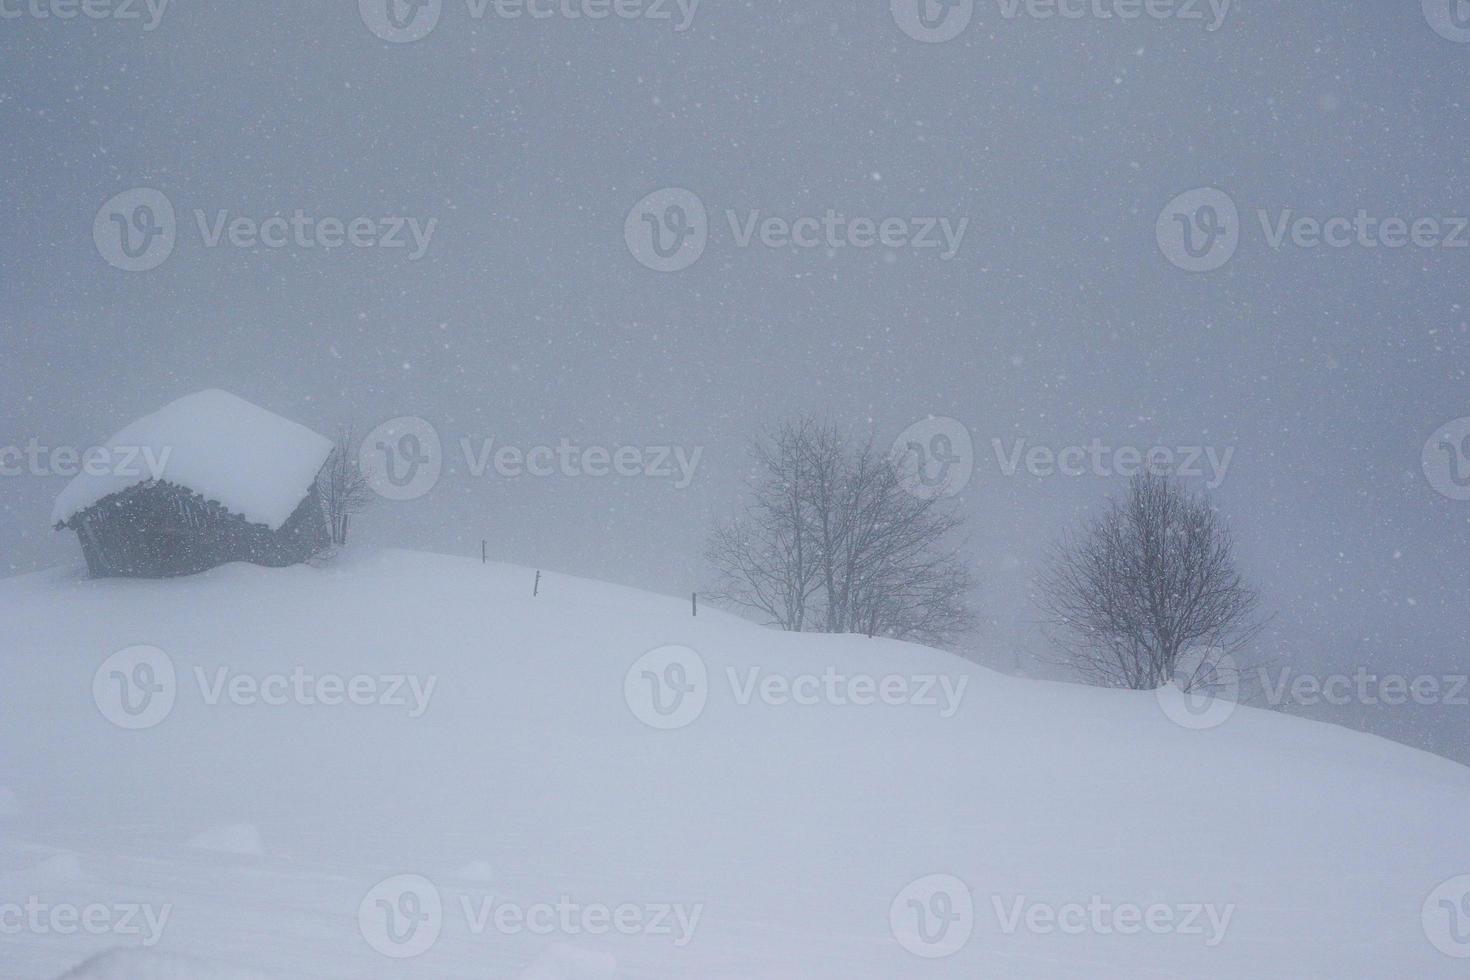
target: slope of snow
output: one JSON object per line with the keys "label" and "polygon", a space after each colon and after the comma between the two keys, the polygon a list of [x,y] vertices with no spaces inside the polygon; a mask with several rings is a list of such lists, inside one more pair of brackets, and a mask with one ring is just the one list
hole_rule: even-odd
{"label": "slope of snow", "polygon": [[270,980],[264,975],[206,961],[141,950],[118,949],[96,955],[63,976],[60,980]]}
{"label": "slope of snow", "polygon": [[183,486],[254,522],[279,529],[304,498],[333,447],[331,442],[321,435],[226,392],[212,389],[185,396],[126,426],[102,445],[108,452],[94,463],[93,472],[81,471],[59,494],[52,513],[52,524],[62,523],[108,496],[155,478]]}
{"label": "slope of snow", "polygon": [[[26,805],[0,826],[0,902],[149,908],[157,934],[0,930],[0,977],[50,979],[121,946],[137,959],[84,967],[76,976],[172,976],[192,959],[271,977],[1122,978],[1460,978],[1466,966],[1431,945],[1422,916],[1439,884],[1470,870],[1470,771],[1370,736],[1242,707],[1221,727],[1195,732],[1171,722],[1154,696],[1007,678],[922,647],[865,638],[780,634],[675,600],[551,574],[532,599],[532,570],[390,551],[319,569],[228,566],[186,580],[89,580],[70,570],[0,581],[8,692],[0,716],[0,778]],[[757,686],[770,676],[942,677],[958,703],[802,704],[742,697],[754,669]],[[1097,906],[1186,911],[1208,905],[1226,924],[1197,932],[1046,928],[1045,909]],[[114,680],[166,681],[173,670],[172,706],[146,727],[108,701]],[[202,827],[258,827],[268,853],[220,853],[181,844]],[[651,713],[639,694],[649,676],[701,688],[702,710]],[[344,681],[310,704],[289,691],[295,673]],[[670,672],[669,645],[697,652],[707,683],[693,669]],[[620,908],[634,930],[607,927]],[[357,679],[360,704],[340,696]]]}

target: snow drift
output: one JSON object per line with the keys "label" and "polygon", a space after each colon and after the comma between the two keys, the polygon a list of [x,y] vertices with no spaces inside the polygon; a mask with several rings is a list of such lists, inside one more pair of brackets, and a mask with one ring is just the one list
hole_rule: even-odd
{"label": "snow drift", "polygon": [[[240,975],[282,977],[1212,977],[1460,977],[1465,965],[1434,946],[1435,889],[1470,868],[1470,774],[1460,766],[1369,736],[1242,707],[1221,726],[1196,732],[1171,721],[1155,696],[1006,678],[929,649],[868,638],[779,634],[684,602],[550,574],[532,599],[532,570],[391,551],[322,569],[233,566],[174,581],[91,581],[61,570],[0,582],[7,671],[0,780],[23,803],[0,826],[0,975],[19,978]],[[91,907],[95,930],[63,927]]]}

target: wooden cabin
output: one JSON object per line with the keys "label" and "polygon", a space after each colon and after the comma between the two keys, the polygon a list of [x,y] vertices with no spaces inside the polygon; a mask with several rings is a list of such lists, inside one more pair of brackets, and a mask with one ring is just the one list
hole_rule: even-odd
{"label": "wooden cabin", "polygon": [[110,470],[79,473],[58,498],[53,515],[54,527],[76,532],[91,576],[160,578],[192,574],[234,561],[277,567],[303,563],[327,548],[331,538],[316,483],[334,446],[324,436],[217,389],[189,395],[124,428],[105,443]]}

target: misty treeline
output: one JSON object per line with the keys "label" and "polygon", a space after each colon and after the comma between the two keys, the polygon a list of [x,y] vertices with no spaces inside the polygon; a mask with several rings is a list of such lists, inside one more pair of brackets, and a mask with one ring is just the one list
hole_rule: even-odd
{"label": "misty treeline", "polygon": [[1240,651],[1256,637],[1263,625],[1259,595],[1246,583],[1236,565],[1232,532],[1207,496],[1190,491],[1172,476],[1147,471],[1134,477],[1122,498],[1111,500],[1102,514],[1055,546],[1038,583],[1039,600],[1051,627],[1060,661],[1090,683],[1149,691],[1172,682],[1187,691],[1208,691],[1240,686]]}
{"label": "misty treeline", "polygon": [[[964,519],[955,500],[912,491],[901,459],[880,450],[871,434],[856,440],[829,423],[803,418],[783,423],[751,443],[750,499],[736,518],[715,526],[705,551],[717,579],[706,595],[785,630],[882,636],[943,647],[974,629],[974,617],[966,604],[976,579],[958,550]],[[1035,593],[1054,652],[1050,660],[1094,685],[1151,691],[1171,682],[1194,692],[1239,685],[1241,652],[1263,628],[1260,597],[1238,570],[1232,532],[1210,499],[1169,474],[1144,471],[1081,528],[1065,535],[1049,550]],[[316,484],[334,547],[346,544],[353,519],[374,497],[359,464],[352,427],[342,426]]]}
{"label": "misty treeline", "polygon": [[[802,419],[784,423],[751,444],[753,467],[749,501],[737,517],[715,527],[705,553],[718,578],[709,596],[789,631],[855,633],[946,645],[972,629],[974,620],[966,604],[975,579],[956,549],[964,520],[953,501],[909,492],[899,460],[878,450],[872,437],[854,441],[829,424]],[[1055,653],[1051,660],[1091,684],[1151,691],[1171,682],[1197,693],[1239,684],[1239,654],[1261,630],[1260,598],[1237,569],[1232,533],[1211,500],[1166,473],[1142,472],[1097,517],[1053,546],[1037,582],[1037,597]]]}
{"label": "misty treeline", "polygon": [[969,567],[958,555],[954,538],[964,521],[949,500],[922,498],[906,491],[897,461],[877,448],[871,435],[862,441],[851,440],[831,425],[804,418],[783,424],[750,446],[755,467],[750,501],[738,517],[716,527],[705,552],[718,577],[709,597],[763,617],[768,624],[792,631],[866,634],[941,645],[970,630],[973,620],[965,602],[975,583]]}

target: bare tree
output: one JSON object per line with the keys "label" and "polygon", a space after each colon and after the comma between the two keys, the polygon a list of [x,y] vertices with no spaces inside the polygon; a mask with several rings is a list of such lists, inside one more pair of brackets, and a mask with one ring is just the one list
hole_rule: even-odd
{"label": "bare tree", "polygon": [[740,518],[717,527],[705,552],[720,579],[720,587],[709,596],[762,615],[768,623],[793,632],[807,629],[807,607],[819,585],[817,560],[809,522],[810,485],[817,462],[812,455],[816,432],[808,421],[781,426],[768,440],[754,442],[750,450],[759,475],[754,482],[754,499]]}
{"label": "bare tree", "polygon": [[1094,684],[1143,690],[1155,689],[1174,679],[1187,690],[1218,686],[1223,665],[1256,636],[1264,622],[1258,617],[1259,595],[1245,583],[1235,564],[1232,534],[1206,496],[1193,494],[1172,477],[1148,473],[1135,476],[1123,501],[1115,501],[1080,534],[1057,545],[1039,584],[1040,602],[1056,632],[1063,661]]}
{"label": "bare tree", "polygon": [[949,542],[963,521],[940,500],[924,500],[905,491],[896,462],[877,452],[871,439],[854,447],[831,426],[803,420],[786,424],[751,449],[756,465],[753,502],[739,519],[716,529],[706,553],[721,579],[711,597],[757,613],[781,629],[878,635],[941,645],[973,625],[964,601],[974,585],[971,573]]}
{"label": "bare tree", "polygon": [[327,518],[332,546],[346,545],[352,518],[366,508],[373,499],[372,491],[358,464],[358,457],[353,430],[350,426],[342,425],[337,430],[334,448],[318,477],[317,486],[323,509]]}

